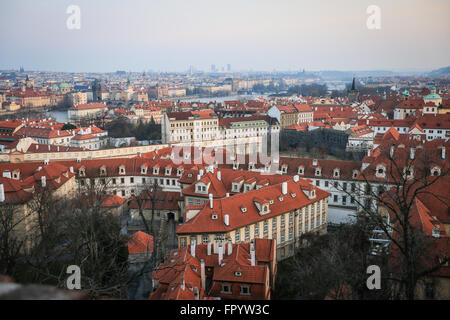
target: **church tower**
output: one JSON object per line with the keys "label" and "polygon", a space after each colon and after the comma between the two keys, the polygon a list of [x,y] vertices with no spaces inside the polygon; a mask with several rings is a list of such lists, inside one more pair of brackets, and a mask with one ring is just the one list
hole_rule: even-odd
{"label": "church tower", "polygon": [[348,102],[351,103],[359,102],[359,92],[356,87],[356,80],[354,75],[353,77],[352,86],[350,90],[348,92]]}

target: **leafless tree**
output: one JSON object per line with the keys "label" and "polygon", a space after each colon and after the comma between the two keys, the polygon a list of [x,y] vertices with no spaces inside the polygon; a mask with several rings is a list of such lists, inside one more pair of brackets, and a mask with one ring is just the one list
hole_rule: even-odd
{"label": "leafless tree", "polygon": [[[388,251],[378,253],[390,256],[388,272],[393,294],[392,298],[405,299],[414,299],[417,284],[420,279],[438,270],[448,262],[447,250],[441,250],[436,247],[437,241],[430,236],[425,234],[422,228],[415,223],[412,210],[421,196],[431,196],[436,201],[441,203],[448,208],[450,201],[448,190],[435,190],[438,185],[449,186],[450,182],[448,163],[445,159],[437,160],[440,156],[432,158],[431,153],[440,151],[428,149],[424,147],[414,148],[397,147],[382,145],[379,149],[378,159],[382,159],[383,166],[371,164],[361,172],[358,193],[351,192],[339,185],[338,189],[344,192],[355,201],[358,207],[357,217],[365,228],[381,231],[382,237],[379,242],[389,243]],[[439,166],[439,170],[434,169]],[[382,244],[377,247],[382,248]]]}
{"label": "leafless tree", "polygon": [[6,274],[15,277],[16,266],[21,253],[25,245],[25,237],[22,237],[19,233],[20,225],[24,223],[27,218],[27,213],[18,211],[18,207],[10,204],[1,204],[0,207],[0,274]]}

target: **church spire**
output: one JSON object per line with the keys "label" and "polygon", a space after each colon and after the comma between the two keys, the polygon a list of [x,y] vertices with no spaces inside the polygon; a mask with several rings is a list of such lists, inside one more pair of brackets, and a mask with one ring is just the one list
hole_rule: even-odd
{"label": "church spire", "polygon": [[353,78],[351,90],[354,91],[356,90],[356,80],[354,75]]}

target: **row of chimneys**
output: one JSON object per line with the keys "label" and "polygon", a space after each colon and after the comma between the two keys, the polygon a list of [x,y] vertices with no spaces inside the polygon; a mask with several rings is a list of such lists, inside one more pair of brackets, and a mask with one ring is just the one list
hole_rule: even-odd
{"label": "row of chimneys", "polygon": [[[415,153],[416,149],[415,147],[411,147],[410,150],[410,159],[413,160],[415,159]],[[446,147],[444,146],[442,146],[441,153],[441,157],[444,161],[446,158]],[[390,157],[393,158],[395,149],[395,147],[393,144],[390,148]]]}
{"label": "row of chimneys", "polygon": [[[219,265],[221,265],[223,260],[223,257],[226,252],[224,251],[228,251],[228,255],[232,255],[233,248],[231,239],[229,239],[226,246],[229,249],[225,250],[224,249],[225,246],[223,246],[221,241],[217,243],[218,242],[214,242],[215,248],[214,252],[216,252],[216,244],[217,246],[218,257],[218,261]],[[252,240],[250,244],[251,264],[253,266],[255,266],[255,247],[254,240]],[[190,254],[194,257],[196,256],[196,240],[191,240]],[[211,246],[214,243],[210,243],[208,239],[207,246],[207,254],[209,257],[212,253],[211,250]]]}
{"label": "row of chimneys", "polygon": [[[201,275],[201,285],[206,291],[206,280],[205,263],[204,259],[200,259],[201,269],[200,271]],[[255,247],[253,239],[250,245],[251,262],[251,266],[256,266],[255,251]],[[218,261],[219,265],[221,265],[223,260],[223,255],[222,246],[220,242],[219,246]],[[196,244],[194,239],[191,244],[191,255],[195,258],[195,250]],[[199,300],[199,292],[197,287],[193,287],[195,300]],[[185,283],[184,278],[181,278],[180,288],[184,291],[185,289]],[[229,256],[232,252],[232,244],[230,239],[228,243],[229,250]],[[211,247],[208,241],[207,248],[208,246],[208,255],[212,254],[211,253]],[[1,187],[4,185],[0,185]]]}

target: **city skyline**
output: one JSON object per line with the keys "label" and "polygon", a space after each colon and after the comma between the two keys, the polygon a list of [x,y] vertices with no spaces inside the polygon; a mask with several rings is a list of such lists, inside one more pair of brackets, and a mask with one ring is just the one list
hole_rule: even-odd
{"label": "city skyline", "polygon": [[[381,12],[381,29],[369,30],[365,24],[369,16],[366,12],[372,1],[360,1],[356,4],[346,0],[338,3],[327,1],[316,3],[309,1],[250,1],[243,3],[234,0],[223,4],[211,3],[201,0],[186,3],[179,1],[153,2],[135,1],[131,4],[121,0],[111,1],[62,1],[57,3],[42,0],[36,1],[23,0],[19,2],[3,2],[0,17],[1,32],[0,39],[4,48],[0,54],[0,69],[14,69],[24,66],[25,70],[32,70],[72,72],[112,72],[119,70],[138,72],[150,70],[165,72],[184,72],[192,65],[195,69],[208,71],[213,63],[220,70],[230,64],[233,71],[289,71],[305,69],[311,71],[327,70],[350,71],[381,70],[404,71],[426,71],[448,66],[450,53],[449,22],[446,15],[450,8],[450,3],[441,0],[425,1],[377,1]],[[80,7],[80,29],[69,30],[65,24],[70,15],[66,11],[71,4]]]}

